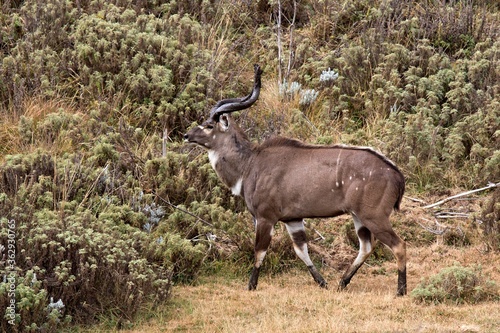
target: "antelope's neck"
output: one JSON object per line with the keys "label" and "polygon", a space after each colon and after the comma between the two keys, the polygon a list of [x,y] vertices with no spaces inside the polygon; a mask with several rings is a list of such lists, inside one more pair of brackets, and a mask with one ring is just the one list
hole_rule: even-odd
{"label": "antelope's neck", "polygon": [[231,189],[233,195],[238,195],[243,196],[243,178],[249,163],[250,157],[252,153],[250,147],[242,148],[232,151],[218,150],[216,149],[208,151],[208,157],[213,168],[219,177],[224,183],[227,186]]}

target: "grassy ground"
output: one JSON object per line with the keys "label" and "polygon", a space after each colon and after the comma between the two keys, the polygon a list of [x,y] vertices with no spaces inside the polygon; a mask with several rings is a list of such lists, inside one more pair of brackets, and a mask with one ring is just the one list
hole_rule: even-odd
{"label": "grassy ground", "polygon": [[[356,256],[356,251],[338,236],[338,244],[330,248],[311,242],[311,253],[321,256],[325,265],[321,271],[331,287],[327,290],[318,287],[310,276],[306,268],[298,265],[280,274],[261,273],[258,289],[252,292],[246,290],[247,276],[236,273],[227,274],[219,273],[201,276],[195,285],[176,285],[169,303],[158,306],[154,311],[148,309],[131,324],[121,325],[129,328],[122,331],[127,333],[186,332],[496,332],[500,331],[499,301],[492,301],[475,304],[447,304],[429,305],[416,302],[411,296],[395,297],[397,278],[396,264],[393,259],[381,260],[372,257],[356,274],[345,292],[336,292],[337,283],[347,264]],[[405,200],[403,211],[393,218],[401,222],[394,228],[401,234],[413,235],[408,242],[408,289],[409,293],[425,278],[429,277],[457,263],[465,267],[481,267],[485,277],[500,284],[500,252],[488,250],[480,229],[471,226],[476,224],[470,220],[449,222],[441,224],[459,226],[468,238],[467,245],[450,245],[450,240],[442,236],[432,236],[415,222],[424,222],[430,213],[419,208],[420,204]],[[339,235],[339,225],[347,221],[349,217],[340,217],[334,220],[321,221],[325,229],[320,229],[322,233]],[[102,323],[78,332],[115,332],[117,324],[106,318]],[[475,211],[479,209],[476,202],[456,202],[448,205],[448,209]],[[277,237],[285,237],[278,232]]]}
{"label": "grassy ground", "polygon": [[[395,264],[389,262],[384,265],[386,274],[379,274],[380,268],[365,266],[354,279],[346,292],[338,292],[334,289],[341,272],[323,271],[330,282],[330,290],[324,290],[316,286],[306,270],[297,270],[274,277],[263,276],[256,292],[245,291],[246,280],[229,280],[220,276],[210,280],[205,278],[198,286],[176,287],[171,304],[153,318],[129,332],[316,332],[497,332],[500,327],[499,302],[489,302],[476,305],[427,305],[415,303],[410,297],[395,297],[396,281]],[[482,253],[479,248],[457,249],[446,246],[435,245],[431,247],[409,249],[410,261],[408,267],[409,289],[414,288],[421,278],[459,261],[463,264],[482,264],[485,271],[497,281],[500,276],[500,254]]]}
{"label": "grassy ground", "polygon": [[[417,303],[409,296],[395,297],[397,273],[394,261],[388,261],[378,266],[363,266],[353,280],[347,291],[337,293],[336,284],[342,272],[326,267],[321,271],[330,284],[330,289],[325,290],[318,287],[305,269],[296,269],[274,276],[262,274],[257,292],[246,291],[246,277],[208,276],[202,277],[196,286],[175,286],[170,303],[160,306],[154,314],[135,323],[134,328],[123,331],[128,333],[179,332],[497,332],[500,328],[499,303],[494,301],[471,305],[455,305],[451,304],[429,305]],[[463,266],[482,265],[484,273],[493,281],[500,281],[500,253],[484,252],[480,245],[461,248],[435,243],[425,247],[409,247],[408,282],[410,291],[424,278],[434,274],[459,261]],[[101,326],[93,327],[92,331],[110,331]]]}

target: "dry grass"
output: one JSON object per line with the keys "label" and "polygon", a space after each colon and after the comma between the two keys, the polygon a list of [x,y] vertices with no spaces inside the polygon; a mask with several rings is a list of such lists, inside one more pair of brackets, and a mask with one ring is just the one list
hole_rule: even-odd
{"label": "dry grass", "polygon": [[[158,311],[155,316],[127,333],[146,332],[150,333],[157,332],[497,332],[500,325],[499,302],[489,302],[476,305],[463,305],[459,306],[418,304],[409,297],[395,297],[396,280],[395,263],[388,262],[382,265],[388,273],[380,275],[380,267],[363,267],[353,280],[347,292],[337,292],[334,287],[341,273],[328,270],[323,272],[330,283],[330,291],[318,288],[305,270],[297,270],[274,277],[262,276],[257,292],[245,291],[246,279],[231,280],[220,276],[207,278],[196,286],[179,286],[175,288],[171,303]],[[410,261],[408,267],[409,289],[413,289],[422,277],[431,275],[459,260],[463,265],[482,264],[486,274],[498,282],[500,277],[500,253],[483,253],[477,248],[458,249],[442,245],[435,245],[430,247],[409,249]]]}
{"label": "dry grass", "polygon": [[[247,277],[239,277],[218,275],[202,276],[196,286],[175,286],[170,303],[158,306],[155,311],[146,311],[148,317],[142,317],[135,320],[132,329],[122,331],[127,333],[186,332],[489,332],[498,332],[500,327],[499,301],[490,301],[477,304],[453,305],[448,304],[430,305],[418,303],[409,296],[396,298],[397,273],[395,260],[365,264],[354,277],[347,290],[343,292],[337,292],[336,287],[346,263],[352,261],[356,254],[353,250],[334,245],[329,248],[313,244],[310,251],[321,255],[329,266],[320,270],[331,286],[329,290],[319,288],[304,267],[273,276],[262,272],[258,289],[252,292],[246,291]],[[438,273],[444,268],[452,266],[457,262],[466,267],[481,265],[483,274],[500,285],[500,252],[485,251],[486,247],[478,229],[473,229],[476,237],[470,246],[449,246],[440,238],[424,243],[408,243],[408,291],[413,290],[423,279]],[[416,203],[405,200],[404,210],[395,216],[395,221],[405,216],[406,226],[400,225],[396,229],[415,227],[422,234],[427,232],[411,221],[427,215]],[[91,327],[91,331],[109,332],[109,322]],[[332,227],[333,223],[342,224],[337,221],[321,221],[325,228]],[[337,242],[345,243],[345,239],[336,238]]]}
{"label": "dry grass", "polygon": [[[36,97],[25,100],[20,111],[0,110],[0,140],[3,144],[0,148],[0,163],[8,154],[27,153],[42,147],[50,151],[59,149],[58,145],[48,144],[44,144],[44,142],[34,142],[33,137],[30,143],[25,140],[19,132],[19,126],[21,118],[25,117],[32,120],[35,124],[44,119],[49,114],[58,112],[62,110],[66,113],[74,114],[79,112],[76,108],[69,103],[59,99],[46,100],[40,97]],[[61,145],[66,144],[63,141]]]}

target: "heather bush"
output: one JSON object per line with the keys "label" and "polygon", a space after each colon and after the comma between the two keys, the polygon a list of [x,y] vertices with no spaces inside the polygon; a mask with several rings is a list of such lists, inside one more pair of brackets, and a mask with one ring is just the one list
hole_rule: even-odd
{"label": "heather bush", "polygon": [[[181,1],[84,0],[75,2],[60,0],[29,0],[2,2],[0,18],[0,194],[1,242],[6,238],[5,219],[15,219],[18,226],[18,296],[24,307],[17,320],[20,330],[53,330],[71,322],[92,320],[106,313],[129,319],[146,301],[165,299],[170,290],[170,281],[192,282],[203,268],[221,259],[251,264],[254,237],[251,217],[242,201],[221,185],[203,150],[181,143],[183,132],[203,121],[216,100],[248,94],[253,62],[264,68],[263,87],[259,102],[250,110],[234,114],[250,138],[258,142],[277,133],[315,143],[342,143],[372,146],[388,155],[405,173],[409,192],[473,187],[500,179],[500,134],[498,6],[494,2],[348,1],[281,1],[281,26],[278,22],[278,1],[187,0]],[[279,271],[286,260],[297,261],[288,237],[279,229],[266,260],[271,270]],[[484,207],[480,218],[488,245],[497,250],[497,194]]]}
{"label": "heather bush", "polygon": [[480,267],[472,268],[464,267],[460,265],[456,265],[442,269],[439,273],[424,280],[411,292],[411,296],[414,300],[426,303],[435,304],[443,303],[462,304],[464,303],[473,304],[489,300],[498,300],[500,296],[498,292],[498,288],[494,281],[488,280],[484,275]]}
{"label": "heather bush", "polygon": [[485,237],[486,242],[489,248],[493,250],[500,250],[500,188],[496,188],[496,189],[488,200],[487,200],[482,208],[481,214],[479,218],[482,226]]}
{"label": "heather bush", "polygon": [[[124,200],[132,200],[126,192],[115,196],[116,183],[125,176],[113,168],[119,163],[106,153],[95,152],[109,158],[104,166],[99,167],[92,159],[83,160],[77,156],[68,156],[55,159],[51,154],[41,151],[37,151],[32,154],[9,156],[0,169],[1,178],[0,189],[0,213],[2,220],[1,244],[6,244],[7,236],[6,219],[16,221],[16,300],[17,310],[16,325],[21,331],[56,328],[72,320],[78,322],[88,322],[96,319],[100,316],[113,314],[119,318],[130,318],[146,302],[160,302],[169,296],[172,274],[181,274],[185,280],[195,276],[204,253],[204,246],[195,246],[179,236],[164,237],[167,248],[158,241],[158,236],[142,229],[149,222],[158,222],[165,212],[156,208],[156,215],[151,214],[151,207],[156,207],[149,197],[134,205],[124,204]],[[56,311],[51,308],[51,299],[60,300],[65,305]],[[2,284],[2,300],[7,303],[5,280]],[[6,276],[6,260],[2,259],[1,266],[2,276]],[[33,273],[25,276],[26,271]],[[185,272],[187,266],[191,271]]]}

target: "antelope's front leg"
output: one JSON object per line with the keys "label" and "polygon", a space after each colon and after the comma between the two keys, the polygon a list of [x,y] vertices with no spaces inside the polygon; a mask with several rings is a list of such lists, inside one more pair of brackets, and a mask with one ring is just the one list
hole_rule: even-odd
{"label": "antelope's front leg", "polygon": [[309,256],[308,252],[307,239],[303,220],[299,220],[295,221],[289,221],[285,223],[288,232],[293,242],[293,247],[297,255],[307,266],[311,274],[315,281],[319,286],[323,288],[327,288],[327,283],[316,268],[313,263]]}
{"label": "antelope's front leg", "polygon": [[260,268],[265,257],[266,253],[271,241],[274,229],[273,230],[274,223],[267,220],[261,219],[254,219],[256,230],[256,236],[254,252],[254,257],[255,259],[253,268],[251,274],[248,287],[249,290],[255,290],[257,286]]}

